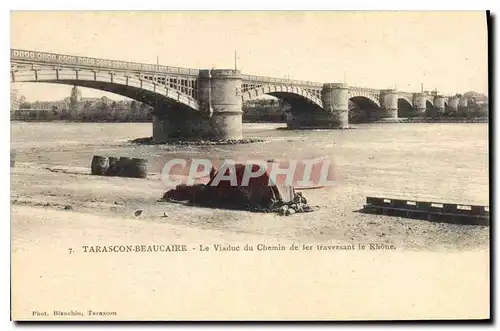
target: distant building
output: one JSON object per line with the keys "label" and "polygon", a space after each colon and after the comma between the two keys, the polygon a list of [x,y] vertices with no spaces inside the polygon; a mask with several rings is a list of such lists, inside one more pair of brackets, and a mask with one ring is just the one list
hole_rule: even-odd
{"label": "distant building", "polygon": [[[72,89],[72,95],[76,97],[76,106],[74,110],[79,111],[86,109],[98,108],[104,106],[109,107],[113,105],[113,108],[126,111],[130,110],[132,100],[120,100],[116,101],[105,96],[101,97],[82,97],[80,91],[76,89]],[[61,100],[57,101],[36,101],[31,104],[31,109],[42,110],[70,110],[71,100],[71,95]],[[17,95],[17,90],[11,92],[11,100],[14,100],[13,96]],[[140,103],[136,101],[138,107]]]}
{"label": "distant building", "polygon": [[107,106],[112,104],[113,100],[105,96],[104,96],[100,98],[87,98],[83,97],[78,100],[76,107],[79,110],[86,108],[95,108],[100,106],[105,105]]}
{"label": "distant building", "polygon": [[31,106],[32,109],[41,110],[58,110],[67,109],[69,104],[70,103],[65,100],[62,100],[58,101],[37,101],[32,103]]}
{"label": "distant building", "polygon": [[263,108],[268,108],[279,107],[280,105],[280,100],[278,99],[256,99],[254,100],[249,100],[245,102],[245,107],[248,108],[258,108],[256,107]]}

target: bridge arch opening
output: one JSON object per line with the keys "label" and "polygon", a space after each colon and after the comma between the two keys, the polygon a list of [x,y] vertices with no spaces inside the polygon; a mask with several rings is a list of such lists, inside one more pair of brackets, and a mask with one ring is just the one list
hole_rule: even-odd
{"label": "bridge arch opening", "polygon": [[[325,112],[322,107],[322,101],[313,94],[299,88],[273,85],[265,85],[249,90],[243,91],[243,105],[244,109],[248,109],[247,104],[256,100],[260,100],[273,98],[277,102],[272,106],[263,112],[275,113],[268,115],[276,119],[278,117],[282,122],[298,121],[298,120],[309,123],[314,121],[315,118],[321,117]],[[275,110],[277,106],[280,110]],[[248,115],[243,116],[248,118]]]}
{"label": "bridge arch opening", "polygon": [[438,113],[434,106],[430,100],[426,100],[426,116],[429,117],[437,117]]}
{"label": "bridge arch opening", "polygon": [[444,116],[449,116],[455,113],[456,110],[450,107],[449,102],[447,101],[444,102],[445,107],[444,112]]}
{"label": "bridge arch opening", "polygon": [[321,112],[324,110],[311,100],[301,95],[285,92],[271,92],[266,94],[276,98],[280,100],[281,105],[286,113],[290,113],[291,115],[298,114],[311,114]]}
{"label": "bridge arch opening", "polygon": [[[36,94],[21,104],[15,110],[13,114],[16,119],[25,120],[36,120],[45,121],[64,120],[90,122],[125,122],[129,121],[148,122],[152,121],[153,108],[147,104],[133,99],[120,96],[109,92],[101,91],[106,93],[96,93],[92,91],[83,91],[75,85],[51,83],[46,83],[38,82],[35,84],[30,82],[26,83],[13,83],[12,87],[24,90],[27,86],[30,91],[26,91]],[[36,96],[36,95],[51,95],[50,100],[43,100],[47,98]]]}
{"label": "bridge arch opening", "polygon": [[43,68],[36,71],[26,69],[12,72],[12,82],[29,83],[43,83],[76,86],[99,90],[119,95],[141,102],[155,108],[166,108],[170,107],[196,110],[199,108],[198,101],[188,94],[182,92],[181,90],[150,80],[144,78],[139,75],[128,75],[122,72],[103,71],[97,72],[86,70],[63,69],[59,70],[52,68]]}
{"label": "bridge arch opening", "polygon": [[285,103],[282,99],[268,95],[264,96],[266,97],[262,97],[244,101],[242,106],[243,114],[242,118],[244,122],[263,121],[267,122],[282,123],[286,122],[286,111],[290,106]]}
{"label": "bridge arch opening", "polygon": [[366,123],[374,121],[380,116],[380,109],[379,105],[372,100],[366,97],[362,96],[354,96],[349,99],[349,123]]}
{"label": "bridge arch opening", "polygon": [[406,98],[398,98],[398,117],[401,118],[406,118],[413,117],[417,116],[417,112],[416,110]]}
{"label": "bridge arch opening", "polygon": [[167,108],[171,107],[180,108],[191,108],[179,101],[162,95],[149,90],[143,89],[137,87],[104,82],[86,81],[78,81],[62,82],[56,82],[56,84],[61,84],[78,86],[108,92],[135,100],[148,105],[154,108]]}
{"label": "bridge arch opening", "polygon": [[[148,91],[126,87],[126,89],[116,90],[116,86],[110,84],[98,86],[81,81],[74,81],[72,82],[23,82],[23,84],[29,83],[32,85],[43,85],[40,87],[48,87],[51,85],[61,85],[82,87],[105,92],[120,96],[126,98],[101,97],[91,98],[83,96],[81,99],[73,104],[68,100],[53,100],[53,102],[30,102],[30,108],[23,111],[17,111],[19,116],[29,118],[34,117],[43,120],[72,120],[96,122],[121,122],[126,121],[151,122],[156,114],[160,113],[166,115],[175,113],[177,117],[181,118],[192,116],[196,116],[199,112],[190,107],[176,101],[162,98]],[[70,88],[68,88],[68,97],[70,97]],[[47,107],[49,103],[53,106]]]}

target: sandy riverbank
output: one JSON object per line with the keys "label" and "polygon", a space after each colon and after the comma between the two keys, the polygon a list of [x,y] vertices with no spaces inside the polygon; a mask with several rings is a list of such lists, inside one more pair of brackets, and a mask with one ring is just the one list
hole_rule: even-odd
{"label": "sandy riverbank", "polygon": [[[102,217],[86,213],[13,205],[12,281],[13,319],[104,320],[240,320],[363,319],[408,319],[487,318],[489,309],[489,254],[485,250],[461,252],[361,251],[339,251],[333,252],[301,251],[201,252],[197,251],[158,253],[84,253],[83,245],[186,245],[190,248],[214,244],[251,245],[255,247],[260,244],[289,246],[292,241],[261,236],[212,230],[202,230],[187,226],[153,223],[130,218]],[[54,316],[54,311],[80,312],[82,316]],[[89,311],[112,314],[107,316],[89,315]],[[34,316],[35,313],[47,312],[47,316]]]}
{"label": "sandy riverbank", "polygon": [[[369,319],[470,317],[483,318],[488,315],[488,268],[487,230],[396,219],[387,217],[357,214],[347,210],[324,209],[314,213],[282,217],[276,215],[189,207],[155,201],[164,189],[153,176],[147,180],[96,177],[85,174],[83,169],[48,170],[20,165],[12,170],[12,290],[14,319],[148,319]],[[89,247],[149,245],[186,245],[188,252],[88,253]],[[383,243],[394,245],[396,249],[359,251],[358,244]],[[356,250],[317,251],[316,244],[346,247],[352,245]],[[213,244],[240,246],[240,252],[215,252]],[[286,251],[259,250],[243,251],[244,244],[259,247],[287,247]],[[54,316],[54,311],[81,313],[81,316]],[[143,216],[137,218],[131,215],[138,208],[145,210]],[[89,315],[89,311],[107,313],[112,315]],[[199,245],[210,248],[210,252],[200,252]],[[297,251],[288,250],[293,243],[301,248]],[[312,250],[302,250],[306,244]],[[161,217],[166,210],[169,217]]]}
{"label": "sandy riverbank", "polygon": [[[369,132],[369,128],[343,141],[336,136],[351,133],[330,133],[336,137],[331,143],[316,144],[333,150],[328,153],[338,155],[339,184],[333,188],[303,191],[310,204],[320,206],[316,212],[283,217],[278,215],[185,206],[157,201],[167,189],[154,170],[147,179],[90,176],[88,164],[93,153],[148,157],[152,164],[158,152],[161,157],[170,157],[170,151],[151,147],[122,146],[126,130],[106,131],[104,126],[98,130],[117,137],[106,143],[93,143],[94,136],[79,127],[67,131],[71,138],[77,128],[82,138],[71,145],[61,142],[66,149],[51,149],[49,143],[29,139],[16,143],[18,161],[11,170],[12,238],[12,302],[14,319],[42,318],[93,319],[348,319],[441,318],[487,317],[489,306],[489,228],[438,223],[357,213],[369,193],[390,194],[397,192],[433,199],[445,196],[464,202],[476,196],[481,202],[488,194],[482,187],[482,164],[467,168],[466,158],[447,149],[450,143],[441,137],[441,146],[435,151],[430,144],[422,155],[412,155],[413,148],[402,144],[386,145],[378,132],[378,142],[349,142]],[[155,252],[97,253],[85,252],[85,247],[114,246],[150,245],[186,245],[186,252]],[[304,150],[300,137],[275,138],[265,148]],[[240,246],[242,251],[215,252],[214,244]],[[54,316],[53,310],[82,312],[82,318]],[[421,166],[433,158],[433,152],[444,156],[431,169]],[[285,251],[257,250],[257,245],[288,247]],[[103,317],[88,315],[88,310],[117,313]],[[238,149],[262,150],[262,146],[241,145]],[[395,248],[371,250],[370,243]],[[218,148],[208,153],[227,154],[229,150]],[[318,251],[317,245],[341,248]],[[450,164],[456,165],[453,173],[443,171]],[[205,151],[201,148],[187,151],[192,155]],[[470,183],[467,191],[460,190],[464,182]],[[253,246],[255,251],[243,251],[245,245]],[[412,162],[411,172],[406,170],[405,162]],[[137,209],[144,210],[140,217],[133,216]],[[291,244],[295,244],[301,249],[289,251]],[[210,248],[208,252],[200,251],[200,245]],[[307,134],[312,137],[324,135],[320,132]],[[52,315],[37,316],[46,312]]]}
{"label": "sandy riverbank", "polygon": [[[12,192],[11,201],[14,206],[27,206],[55,210],[63,210],[65,206],[71,206],[72,211],[103,217],[130,218],[136,210],[140,209],[145,212],[135,221],[146,226],[161,224],[189,226],[198,229],[223,231],[229,233],[269,236],[278,240],[296,240],[318,242],[369,243],[381,243],[394,245],[400,249],[411,250],[443,250],[488,248],[489,227],[437,223],[377,215],[368,215],[357,212],[363,205],[363,197],[354,187],[343,187],[302,191],[312,205],[318,206],[318,210],[312,213],[300,214],[288,217],[271,214],[193,207],[157,201],[167,189],[163,184],[158,174],[151,174],[147,180],[113,177],[91,176],[86,168],[47,166],[22,163],[11,169]],[[163,217],[165,211],[169,217]]]}

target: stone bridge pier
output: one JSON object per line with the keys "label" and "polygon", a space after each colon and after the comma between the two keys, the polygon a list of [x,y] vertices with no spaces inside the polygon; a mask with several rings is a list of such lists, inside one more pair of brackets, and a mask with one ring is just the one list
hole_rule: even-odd
{"label": "stone bridge pier", "polygon": [[242,80],[240,71],[225,69],[218,69],[216,70],[200,70],[198,80],[198,95],[200,106],[200,110],[184,109],[180,107],[161,107],[155,110],[153,118],[153,141],[159,143],[163,143],[170,139],[183,139],[187,140],[204,139],[211,140],[242,139],[242,105],[241,88]]}
{"label": "stone bridge pier", "polygon": [[457,112],[458,110],[459,102],[459,98],[455,96],[454,97],[450,97],[448,101],[448,105],[451,111],[453,112]]}
{"label": "stone bridge pier", "polygon": [[210,125],[208,116],[200,113],[189,108],[176,105],[170,105],[166,106],[154,107],[152,124],[153,132],[153,141],[156,143],[164,143],[172,139],[190,140],[201,139],[208,139],[210,136]]}
{"label": "stone bridge pier", "polygon": [[415,102],[417,111],[417,116],[422,116],[422,117],[426,115],[427,103],[427,98],[425,94],[423,93],[420,93],[416,94]]}
{"label": "stone bridge pier", "polygon": [[467,98],[462,96],[462,97],[459,98],[459,108],[464,109],[466,109],[468,106],[468,100]]}
{"label": "stone bridge pier", "polygon": [[348,128],[348,86],[341,83],[328,83],[323,85],[321,92],[321,96],[323,107],[320,108],[309,105],[306,103],[301,103],[297,105],[297,110],[292,110],[293,115],[287,118],[287,127],[293,129],[300,129],[317,128],[321,129],[338,128]]}
{"label": "stone bridge pier", "polygon": [[394,119],[394,120],[398,118],[398,95],[397,90],[393,89],[388,89],[380,91],[380,101],[382,108],[382,118],[385,119]]}
{"label": "stone bridge pier", "polygon": [[434,107],[435,107],[437,111],[437,115],[440,116],[444,114],[445,110],[445,100],[444,96],[440,95],[436,95],[434,101]]}
{"label": "stone bridge pier", "polygon": [[321,121],[328,125],[325,127],[340,128],[348,128],[348,110],[349,112],[348,103],[349,98],[348,93],[348,85],[341,83],[328,83],[323,85],[322,92],[322,97],[324,112]]}

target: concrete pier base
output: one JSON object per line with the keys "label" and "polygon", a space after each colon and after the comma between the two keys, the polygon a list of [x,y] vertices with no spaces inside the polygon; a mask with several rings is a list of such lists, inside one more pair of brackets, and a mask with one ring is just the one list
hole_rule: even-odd
{"label": "concrete pier base", "polygon": [[443,116],[443,115],[445,112],[445,98],[441,95],[436,95],[434,101],[434,106],[436,109],[436,116],[439,117]]}
{"label": "concrete pier base", "polygon": [[170,140],[213,140],[242,139],[242,112],[229,112],[213,113],[211,117],[209,114],[183,109],[177,109],[173,111],[170,109],[167,111],[157,111],[153,116],[153,139],[154,143],[164,143]]}
{"label": "concrete pier base", "polygon": [[[323,111],[315,112],[314,121],[310,124],[302,124],[317,128],[332,128],[343,129],[349,127],[349,111],[348,104],[349,100],[348,93],[348,85],[341,83],[328,83],[323,85],[321,97],[323,102]],[[297,121],[301,121],[300,116]]]}
{"label": "concrete pier base", "polygon": [[416,108],[416,112],[417,116],[421,117],[425,117],[426,115],[426,108]]}
{"label": "concrete pier base", "polygon": [[209,137],[212,140],[237,139],[242,139],[242,117],[243,113],[242,108],[241,85],[241,74],[238,70],[224,69],[214,69],[212,70],[201,70],[199,76],[199,99],[201,108],[200,111],[208,117],[211,131]]}
{"label": "concrete pier base", "polygon": [[394,121],[398,120],[398,109],[396,108],[397,109],[391,108],[393,109],[384,109],[383,112],[381,120],[388,121],[394,120]]}
{"label": "concrete pier base", "polygon": [[210,135],[211,127],[209,119],[198,113],[183,110],[185,111],[162,113],[161,112],[153,114],[153,141],[156,143],[164,143],[170,140],[178,139],[181,140],[187,140],[208,139]]}
{"label": "concrete pier base", "polygon": [[196,110],[186,107],[175,105],[160,107],[155,110],[153,118],[153,142],[162,143],[172,139],[189,140],[237,140],[242,139],[242,120],[241,73],[235,70],[227,69],[201,70],[198,78],[200,110]]}
{"label": "concrete pier base", "polygon": [[448,105],[449,109],[448,109],[450,113],[456,113],[458,112],[459,102],[459,98],[456,96],[452,97],[450,97],[448,101]]}
{"label": "concrete pier base", "polygon": [[242,119],[243,111],[225,111],[223,112],[213,113],[210,119],[211,132],[209,136],[211,140],[238,139],[242,139]]}
{"label": "concrete pier base", "polygon": [[381,102],[382,110],[382,119],[385,121],[398,120],[398,92],[394,89],[387,89],[385,90],[381,90],[379,98]]}
{"label": "concrete pier base", "polygon": [[287,118],[287,127],[290,129],[344,129],[349,127],[348,120],[348,110],[338,110],[330,113],[325,111],[320,113],[316,113],[300,112],[293,114]]}

